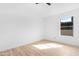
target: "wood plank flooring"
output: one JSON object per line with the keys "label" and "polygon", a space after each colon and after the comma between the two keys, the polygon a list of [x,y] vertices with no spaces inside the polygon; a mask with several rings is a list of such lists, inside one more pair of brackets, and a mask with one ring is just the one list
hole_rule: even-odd
{"label": "wood plank flooring", "polygon": [[[40,41],[34,42],[34,43],[22,46],[15,48],[4,51],[0,52],[0,56],[79,56],[79,48],[78,47],[74,47],[67,45],[57,43],[47,40],[42,40]],[[53,43],[58,44],[63,46],[61,47],[59,47],[55,48],[50,46],[50,48],[42,49],[40,49],[36,47],[34,47],[34,45],[38,45],[39,44],[40,45],[41,44],[45,45],[43,44],[51,44],[49,43]]]}

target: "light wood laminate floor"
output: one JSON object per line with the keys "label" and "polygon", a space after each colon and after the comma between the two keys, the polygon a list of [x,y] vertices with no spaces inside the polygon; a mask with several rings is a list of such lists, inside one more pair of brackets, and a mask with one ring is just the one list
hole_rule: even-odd
{"label": "light wood laminate floor", "polygon": [[0,56],[79,56],[79,48],[78,47],[74,47],[67,45],[62,44],[51,41],[47,40],[43,40],[35,42],[34,43],[22,46],[15,48],[4,51],[0,52]]}

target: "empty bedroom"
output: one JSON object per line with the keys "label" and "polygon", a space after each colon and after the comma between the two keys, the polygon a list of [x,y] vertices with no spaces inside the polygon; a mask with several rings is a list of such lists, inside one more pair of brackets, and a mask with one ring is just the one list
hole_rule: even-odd
{"label": "empty bedroom", "polygon": [[79,56],[79,3],[0,3],[0,56]]}

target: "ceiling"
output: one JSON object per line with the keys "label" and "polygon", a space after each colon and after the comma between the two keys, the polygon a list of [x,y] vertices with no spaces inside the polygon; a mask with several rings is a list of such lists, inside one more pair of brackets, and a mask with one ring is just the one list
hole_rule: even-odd
{"label": "ceiling", "polygon": [[55,3],[51,6],[51,10],[50,14],[54,15],[57,14],[62,13],[75,9],[79,8],[79,3]]}
{"label": "ceiling", "polygon": [[75,9],[79,8],[79,3],[52,3],[50,6],[45,4],[46,3],[39,3],[41,4],[34,5],[32,5],[36,7],[36,10],[39,10],[37,12],[40,17],[46,17],[52,15],[54,15],[62,13],[73,10],[74,9]]}
{"label": "ceiling", "polygon": [[6,13],[4,14],[11,13],[15,13],[16,15],[19,14],[19,15],[22,14],[26,14],[28,16],[35,16],[33,15],[40,17],[46,17],[52,15],[63,13],[71,10],[79,8],[79,3],[52,3],[51,6],[48,5],[44,3],[37,4],[33,3],[17,3],[19,4],[15,3],[6,3],[8,4],[4,3],[2,4],[0,4],[0,13]]}

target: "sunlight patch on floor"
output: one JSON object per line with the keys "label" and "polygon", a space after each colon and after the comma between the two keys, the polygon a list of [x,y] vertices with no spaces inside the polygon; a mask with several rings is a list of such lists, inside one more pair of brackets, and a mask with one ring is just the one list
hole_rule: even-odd
{"label": "sunlight patch on floor", "polygon": [[42,44],[39,44],[33,45],[34,47],[40,49],[44,49],[55,48],[63,47],[63,45],[52,43],[46,43]]}

